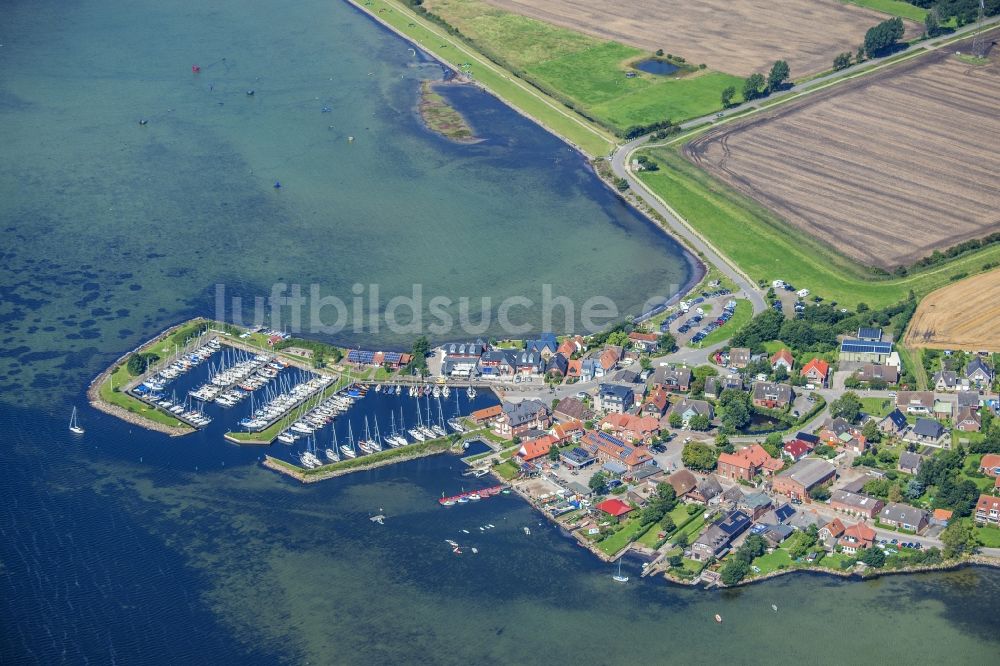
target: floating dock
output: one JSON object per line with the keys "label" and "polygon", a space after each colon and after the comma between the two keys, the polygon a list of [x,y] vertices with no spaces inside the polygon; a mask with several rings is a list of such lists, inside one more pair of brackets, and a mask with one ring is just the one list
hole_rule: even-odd
{"label": "floating dock", "polygon": [[466,492],[453,496],[440,498],[438,503],[444,506],[451,506],[457,504],[462,504],[488,498],[503,493],[511,492],[506,484],[498,485]]}

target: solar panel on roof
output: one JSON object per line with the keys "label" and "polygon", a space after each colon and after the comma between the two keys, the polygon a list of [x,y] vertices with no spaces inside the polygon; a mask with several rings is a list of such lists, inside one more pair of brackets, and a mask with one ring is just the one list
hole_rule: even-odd
{"label": "solar panel on roof", "polygon": [[872,342],[860,340],[845,340],[842,344],[841,351],[851,353],[862,353],[889,354],[893,344],[884,342]]}

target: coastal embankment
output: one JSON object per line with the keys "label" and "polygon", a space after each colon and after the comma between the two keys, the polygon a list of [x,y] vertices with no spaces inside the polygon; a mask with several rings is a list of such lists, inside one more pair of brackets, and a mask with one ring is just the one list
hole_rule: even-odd
{"label": "coastal embankment", "polygon": [[288,476],[302,483],[313,483],[355,472],[369,470],[411,460],[449,452],[452,447],[449,441],[441,439],[396,449],[392,449],[311,469],[305,469],[271,456],[265,456],[262,465],[266,468]]}

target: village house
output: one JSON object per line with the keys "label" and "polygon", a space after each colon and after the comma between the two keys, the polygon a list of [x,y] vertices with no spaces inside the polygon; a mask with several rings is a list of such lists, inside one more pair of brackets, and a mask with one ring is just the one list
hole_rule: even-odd
{"label": "village house", "polygon": [[831,495],[830,504],[834,510],[846,513],[850,515],[861,516],[871,519],[878,515],[885,505],[882,500],[867,495],[854,493],[841,490],[834,490]]}
{"label": "village house", "polygon": [[761,536],[770,548],[775,548],[788,538],[794,533],[794,529],[790,526],[779,523],[760,523],[767,526],[761,534]]}
{"label": "village house", "polygon": [[966,407],[976,410],[980,409],[981,403],[980,396],[977,391],[961,391],[957,393],[957,405],[959,409]]}
{"label": "village house", "polygon": [[784,444],[782,451],[783,456],[789,458],[792,462],[796,462],[802,459],[812,451],[812,447],[808,443],[798,439],[794,439]]}
{"label": "village house", "polygon": [[750,518],[742,512],[737,510],[730,513],[709,527],[691,546],[691,559],[698,561],[704,561],[721,556],[729,547],[732,541],[745,531],[751,524]]}
{"label": "village house", "polygon": [[494,349],[485,351],[479,359],[478,369],[480,375],[487,379],[500,379],[514,376],[515,371],[513,362],[514,350],[504,349]]}
{"label": "village house", "polygon": [[927,527],[929,520],[927,512],[911,506],[899,503],[888,503],[881,511],[878,518],[881,524],[914,532],[919,534]]}
{"label": "village house", "polygon": [[796,511],[791,505],[786,502],[779,505],[766,512],[756,521],[761,524],[786,524],[790,522],[796,513]]}
{"label": "village house", "polygon": [[581,446],[607,466],[610,462],[624,468],[624,472],[633,472],[641,466],[653,463],[653,457],[645,446],[633,446],[607,433],[598,431],[588,431],[581,440]]}
{"label": "village house", "polygon": [[976,523],[1000,526],[1000,497],[995,497],[985,494],[981,494],[977,502],[975,509],[974,518]]}
{"label": "village house", "polygon": [[955,429],[965,432],[978,432],[981,428],[981,419],[978,408],[974,409],[969,407],[961,407],[954,420]]}
{"label": "village house", "polygon": [[611,373],[617,366],[622,357],[623,348],[615,345],[607,345],[596,356],[597,365],[595,369],[595,377],[602,377]]}
{"label": "village house", "polygon": [[914,475],[918,473],[923,461],[923,457],[916,452],[904,451],[900,453],[897,468],[898,470],[907,474]]}
{"label": "village house", "polygon": [[566,397],[559,401],[553,411],[555,418],[561,421],[587,421],[593,418],[594,414],[587,406],[584,402],[574,397]]}
{"label": "village house", "polygon": [[892,385],[898,383],[899,379],[899,368],[892,365],[884,365],[869,363],[865,363],[854,373],[858,380],[866,383],[870,383],[874,381],[881,381],[888,385]]}
{"label": "village house", "polygon": [[442,346],[442,357],[441,374],[445,376],[460,377],[469,377],[474,375],[480,359],[489,346],[481,339],[474,342],[448,343]]}
{"label": "village house", "polygon": [[934,374],[931,381],[936,391],[941,392],[954,392],[960,388],[959,379],[957,373],[951,370],[942,370]]}
{"label": "village house", "polygon": [[994,375],[994,370],[981,357],[977,356],[967,363],[964,373],[967,385],[976,387],[979,391],[990,387],[993,381]]}
{"label": "village house", "polygon": [[631,409],[634,403],[635,395],[634,391],[631,387],[618,384],[601,384],[595,399],[595,407],[599,412],[614,413],[624,413]]}
{"label": "village house", "polygon": [[794,365],[794,360],[790,350],[783,348],[770,357],[770,363],[772,371],[776,371],[779,367],[783,367],[786,372],[790,373]]}
{"label": "village house", "polygon": [[792,399],[793,395],[791,386],[787,384],[771,382],[756,382],[753,387],[752,401],[755,406],[770,409],[784,409],[788,407]]}
{"label": "village house", "polygon": [[839,357],[841,361],[880,364],[885,363],[892,352],[892,342],[882,341],[881,329],[865,327],[860,327],[856,338],[849,338],[842,340]]}
{"label": "village house", "polygon": [[545,361],[557,353],[559,346],[556,336],[552,332],[541,333],[539,339],[533,340],[526,340],[524,350],[528,352],[535,352]]}
{"label": "village house", "polygon": [[838,542],[844,552],[851,555],[856,555],[859,551],[873,547],[877,535],[874,529],[862,523],[857,524],[846,527]]}
{"label": "village house", "polygon": [[920,445],[924,445],[947,448],[950,448],[950,438],[946,437],[946,430],[938,421],[926,418],[919,418],[913,426],[907,430],[903,437],[903,441]]}
{"label": "village house", "polygon": [[551,424],[551,419],[549,409],[545,404],[536,399],[529,399],[517,403],[507,402],[502,403],[502,412],[496,420],[494,426],[497,434],[507,438],[520,437],[530,430],[546,430]]}
{"label": "village house", "polygon": [[931,415],[934,404],[934,396],[933,392],[927,391],[898,391],[896,398],[896,408],[907,414],[922,415]]}
{"label": "village house", "polygon": [[659,435],[659,420],[653,417],[637,416],[629,414],[610,413],[601,419],[599,426],[602,430],[610,432],[619,438],[628,441],[637,441],[649,443]]}
{"label": "village house", "polygon": [[473,411],[470,415],[470,418],[477,424],[481,425],[490,423],[502,414],[502,405],[494,405],[489,407]]}
{"label": "village house", "polygon": [[580,354],[586,350],[585,340],[582,336],[577,335],[573,337],[565,339],[558,347],[557,352],[562,354],[568,358],[570,358],[575,354]]}
{"label": "village house", "polygon": [[669,405],[668,391],[658,386],[654,386],[644,399],[641,410],[642,415],[659,419],[664,415]]}
{"label": "village house", "polygon": [[653,373],[653,383],[662,387],[667,390],[677,392],[685,392],[689,391],[692,374],[690,369],[685,367],[661,366],[655,369]]}
{"label": "village house", "polygon": [[681,416],[683,427],[688,427],[690,420],[698,415],[704,415],[711,420],[714,416],[714,411],[711,405],[707,401],[685,398],[674,404],[670,410],[671,414],[675,413]]}
{"label": "village house", "polygon": [[748,348],[734,348],[736,347],[730,349],[729,356],[729,366],[738,369],[744,369],[750,364],[751,350]]}
{"label": "village house", "polygon": [[545,435],[535,439],[528,440],[522,443],[515,456],[520,463],[528,463],[548,455],[551,449],[556,443],[556,438],[551,435]]}
{"label": "village house", "polygon": [[732,371],[726,371],[722,375],[705,378],[704,396],[713,399],[718,399],[724,390],[728,389],[743,390],[743,378],[738,372]]}
{"label": "village house", "polygon": [[809,491],[835,478],[837,467],[825,460],[814,458],[806,458],[796,463],[791,467],[775,476],[773,480],[773,491],[794,498],[805,500],[809,498]]}
{"label": "village house", "polygon": [[842,448],[860,454],[865,452],[868,447],[868,443],[861,431],[842,418],[838,417],[829,422],[820,432],[819,436],[823,443],[829,446]]}
{"label": "village house", "polygon": [[881,419],[878,423],[878,427],[881,432],[888,435],[899,435],[905,431],[909,424],[904,414],[897,408]]}
{"label": "village house", "polygon": [[551,379],[560,380],[568,376],[568,358],[558,353],[551,356],[546,362],[544,368],[545,376]]}
{"label": "village house", "polygon": [[933,418],[950,421],[953,413],[953,404],[948,401],[936,399],[934,403],[933,412]]}
{"label": "village house", "polygon": [[619,518],[634,510],[630,505],[617,498],[610,498],[596,505],[595,508],[615,518]]}
{"label": "village house", "polygon": [[660,336],[652,333],[632,332],[627,336],[634,348],[642,352],[649,353],[656,352],[659,348],[659,342]]}
{"label": "village house", "polygon": [[1000,477],[1000,454],[984,454],[979,465],[979,472],[992,477]]}
{"label": "village house", "polygon": [[830,368],[828,363],[824,360],[818,358],[814,358],[807,363],[802,369],[800,374],[810,382],[820,387],[826,386]]}
{"label": "village house", "polygon": [[667,483],[672,486],[678,499],[686,499],[688,494],[697,486],[697,479],[692,472],[686,469],[682,469],[675,472],[667,477]]}
{"label": "village house", "polygon": [[743,497],[737,504],[738,509],[749,516],[752,521],[756,521],[758,517],[762,516],[771,507],[772,503],[771,498],[765,493],[752,493]]}
{"label": "village house", "polygon": [[833,551],[840,538],[844,533],[845,527],[840,518],[836,518],[821,527],[818,532],[818,538],[826,550]]}
{"label": "village house", "polygon": [[935,526],[946,527],[953,516],[953,511],[939,508],[933,510],[930,519],[930,524]]}
{"label": "village house", "polygon": [[705,504],[709,504],[717,497],[721,495],[723,491],[721,485],[715,475],[710,474],[696,484],[695,488],[689,492],[688,496],[691,500]]}
{"label": "village house", "polygon": [[753,444],[747,447],[736,450],[733,454],[724,453],[720,454],[717,463],[717,474],[722,477],[737,480],[750,481],[755,477],[761,474],[769,475],[781,469],[782,465],[781,461],[773,458],[758,444]]}

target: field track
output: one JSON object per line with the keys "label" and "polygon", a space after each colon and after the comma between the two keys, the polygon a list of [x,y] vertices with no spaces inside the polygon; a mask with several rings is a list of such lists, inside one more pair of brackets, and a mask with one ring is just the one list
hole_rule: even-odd
{"label": "field track", "polygon": [[[836,53],[856,50],[867,29],[889,17],[878,12],[833,0],[702,0],[698,3],[675,0],[630,0],[626,2],[609,2],[601,0],[484,0],[494,6],[556,25],[637,47],[651,52],[659,49],[682,56],[694,64],[705,63],[712,69],[742,76],[768,68],[777,58],[789,61],[793,78],[829,69]],[[908,37],[920,34],[920,26],[906,21]]]}
{"label": "field track", "polygon": [[1000,352],[1000,269],[971,277],[934,291],[921,301],[908,329],[904,344],[910,347],[923,347]]}
{"label": "field track", "polygon": [[779,214],[788,222],[858,262],[887,269],[910,264],[941,249],[1000,230],[1000,56],[995,48],[989,65],[973,66],[956,59],[952,53],[966,43],[807,97],[804,101],[705,134],[684,147],[687,158]]}

